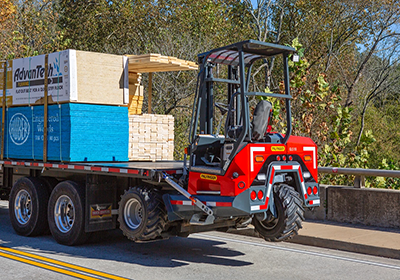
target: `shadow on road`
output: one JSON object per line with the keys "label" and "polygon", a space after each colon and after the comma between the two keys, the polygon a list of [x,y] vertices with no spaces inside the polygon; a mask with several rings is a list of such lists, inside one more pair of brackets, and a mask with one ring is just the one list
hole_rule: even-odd
{"label": "shadow on road", "polygon": [[80,246],[71,247],[58,244],[50,235],[37,237],[25,237],[17,235],[14,231],[11,225],[8,212],[8,208],[3,200],[0,205],[0,246],[4,246],[12,248],[20,247],[24,246],[24,251],[29,248],[41,251],[48,254],[63,255],[68,255],[78,258],[102,259],[151,267],[178,267],[190,265],[190,263],[202,263],[215,265],[236,267],[252,265],[253,263],[234,259],[232,258],[245,255],[241,252],[224,247],[222,247],[227,243],[218,241],[213,241],[190,237],[186,238],[175,237],[170,239],[156,242],[144,243],[137,243],[130,241],[124,237],[121,231],[116,230],[97,233],[92,236],[88,243]]}

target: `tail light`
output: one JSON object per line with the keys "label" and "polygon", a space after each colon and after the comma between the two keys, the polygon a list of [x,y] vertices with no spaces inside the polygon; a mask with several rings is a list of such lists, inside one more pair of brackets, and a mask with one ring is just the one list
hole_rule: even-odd
{"label": "tail light", "polygon": [[259,200],[262,200],[264,196],[264,193],[260,190],[259,190],[257,195]]}
{"label": "tail light", "polygon": [[257,196],[256,192],[253,190],[250,195],[251,200],[254,200],[252,201],[256,200]]}

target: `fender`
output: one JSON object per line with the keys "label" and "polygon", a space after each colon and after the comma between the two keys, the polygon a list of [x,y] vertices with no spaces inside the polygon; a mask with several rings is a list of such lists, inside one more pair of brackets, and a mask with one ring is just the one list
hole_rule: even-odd
{"label": "fender", "polygon": [[[295,176],[295,180],[298,182],[300,194],[303,200],[305,206],[310,207],[320,206],[319,191],[319,184],[311,182],[312,183],[305,183],[301,167],[298,162],[290,162],[283,164],[280,162],[272,162],[268,169],[268,174],[266,184],[268,197],[273,197],[273,190],[272,186],[276,183],[284,182],[283,177],[278,175],[286,173],[290,173]],[[270,198],[267,210],[270,210],[273,214],[275,213],[274,200]],[[317,194],[311,193],[311,195],[307,195],[307,188],[312,187],[317,187]]]}

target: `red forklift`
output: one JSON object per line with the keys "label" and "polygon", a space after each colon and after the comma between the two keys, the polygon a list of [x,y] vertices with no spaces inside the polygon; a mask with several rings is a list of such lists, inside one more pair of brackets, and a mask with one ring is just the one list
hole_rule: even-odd
{"label": "red forklift", "polygon": [[[320,205],[319,188],[317,174],[317,147],[311,139],[292,135],[289,75],[288,60],[296,56],[295,49],[285,46],[256,41],[248,40],[200,54],[197,59],[200,66],[197,90],[194,103],[190,134],[184,171],[188,170],[179,181],[186,191],[180,195],[164,194],[164,200],[170,221],[176,220],[185,221],[191,232],[213,229],[217,227],[230,228],[246,227],[251,222],[259,234],[268,241],[280,241],[288,239],[298,232],[304,219],[304,207],[316,207]],[[257,62],[274,56],[281,56],[283,63],[280,72],[283,76],[284,86],[284,93],[260,92],[253,92],[249,90],[252,66]],[[284,134],[270,132],[269,124],[272,116],[272,105],[266,98],[284,99],[285,105],[286,130]],[[167,182],[178,189],[178,185],[165,175]],[[258,101],[252,115],[250,101]],[[216,128],[216,111],[222,117]],[[224,102],[217,102],[217,98],[221,99],[221,95]],[[221,77],[220,73],[225,73],[225,77]],[[225,126],[221,129],[222,120]]]}

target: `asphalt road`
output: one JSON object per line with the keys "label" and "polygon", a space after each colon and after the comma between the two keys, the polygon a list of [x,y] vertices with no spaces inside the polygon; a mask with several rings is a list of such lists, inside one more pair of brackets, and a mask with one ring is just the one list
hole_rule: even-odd
{"label": "asphalt road", "polygon": [[129,241],[117,230],[95,235],[88,244],[75,247],[70,247],[57,244],[50,235],[30,238],[18,236],[13,230],[9,220],[7,202],[0,200],[0,279],[84,279],[234,279],[396,279],[400,279],[400,260],[376,257],[287,243],[269,243],[257,238],[214,232],[192,235],[187,238],[173,238],[163,241],[139,244]]}

